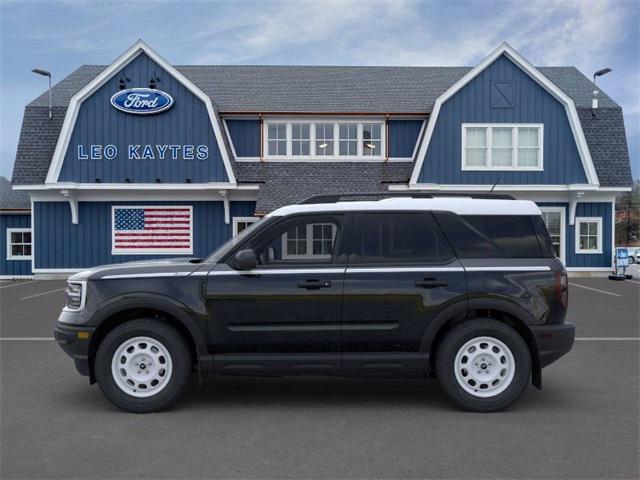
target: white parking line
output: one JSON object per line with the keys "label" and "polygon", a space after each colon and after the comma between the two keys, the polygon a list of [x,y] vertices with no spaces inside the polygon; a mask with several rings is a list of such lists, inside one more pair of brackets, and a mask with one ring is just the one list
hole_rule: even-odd
{"label": "white parking line", "polygon": [[10,285],[0,286],[0,289],[12,288],[13,287],[24,285],[32,284],[38,282],[36,281],[26,281],[24,282],[14,283]]}
{"label": "white parking line", "polygon": [[640,341],[640,337],[576,337],[575,340],[578,341]]}
{"label": "white parking line", "polygon": [[598,292],[604,294],[613,296],[618,297],[622,297],[622,295],[607,291],[603,290],[574,283],[570,282],[569,281],[569,285],[589,290]]}
{"label": "white parking line", "polygon": [[636,284],[640,285],[640,281],[632,280],[626,280],[626,281]]}
{"label": "white parking line", "polygon": [[52,341],[55,339],[52,337],[0,337],[0,341]]}
{"label": "white parking line", "polygon": [[33,298],[52,293],[59,292],[66,290],[66,288],[60,288],[62,289],[57,289],[44,292],[28,296],[20,298],[22,299],[20,300],[24,300]]}

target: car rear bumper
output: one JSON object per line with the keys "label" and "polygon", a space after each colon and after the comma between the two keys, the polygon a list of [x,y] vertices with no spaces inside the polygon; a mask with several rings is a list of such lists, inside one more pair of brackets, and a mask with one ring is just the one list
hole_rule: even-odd
{"label": "car rear bumper", "polygon": [[557,325],[547,325],[530,327],[538,343],[540,362],[540,366],[544,368],[558,359],[570,351],[573,345],[575,338],[575,326],[569,322]]}
{"label": "car rear bumper", "polygon": [[80,327],[58,323],[54,331],[54,337],[56,341],[65,353],[69,355],[74,361],[76,368],[81,375],[90,376],[89,353],[89,349],[90,339],[95,329],[94,328]]}

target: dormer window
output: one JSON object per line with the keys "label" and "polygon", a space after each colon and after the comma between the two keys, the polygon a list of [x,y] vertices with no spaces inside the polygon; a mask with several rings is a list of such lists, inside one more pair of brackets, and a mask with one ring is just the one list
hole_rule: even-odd
{"label": "dormer window", "polygon": [[359,161],[384,160],[385,152],[385,125],[383,120],[328,119],[308,120],[289,120],[273,119],[264,121],[264,158],[268,160],[285,161],[310,160],[351,160]]}
{"label": "dormer window", "polygon": [[462,169],[479,171],[494,170],[539,171],[543,170],[543,126],[539,124],[502,124],[462,124]]}

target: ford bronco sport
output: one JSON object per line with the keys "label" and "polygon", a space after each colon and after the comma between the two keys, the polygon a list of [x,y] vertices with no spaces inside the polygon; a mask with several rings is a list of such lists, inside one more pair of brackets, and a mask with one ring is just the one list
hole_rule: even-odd
{"label": "ford bronco sport", "polygon": [[574,341],[574,325],[565,323],[568,289],[566,270],[556,257],[538,207],[532,202],[515,200],[505,196],[471,195],[384,194],[378,199],[358,195],[313,197],[299,204],[280,208],[241,232],[205,259],[186,258],[118,264],[94,268],[75,274],[68,279],[67,304],[60,316],[54,333],[58,343],[74,360],[78,371],[96,383],[111,402],[127,411],[143,413],[165,409],[181,395],[194,373],[200,378],[206,374],[266,376],[313,374],[388,377],[436,377],[447,395],[462,408],[480,412],[501,410],[517,400],[530,382],[541,388],[541,369],[569,351]]}

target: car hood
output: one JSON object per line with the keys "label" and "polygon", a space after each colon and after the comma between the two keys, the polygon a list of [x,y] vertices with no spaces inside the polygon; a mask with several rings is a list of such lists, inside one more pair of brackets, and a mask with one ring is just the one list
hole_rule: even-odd
{"label": "car hood", "polygon": [[76,273],[69,278],[70,281],[80,281],[119,278],[124,278],[130,275],[133,276],[139,275],[143,277],[166,276],[177,276],[188,275],[200,267],[202,259],[191,257],[180,257],[167,259],[136,261],[126,262],[118,264],[103,265],[90,268]]}

